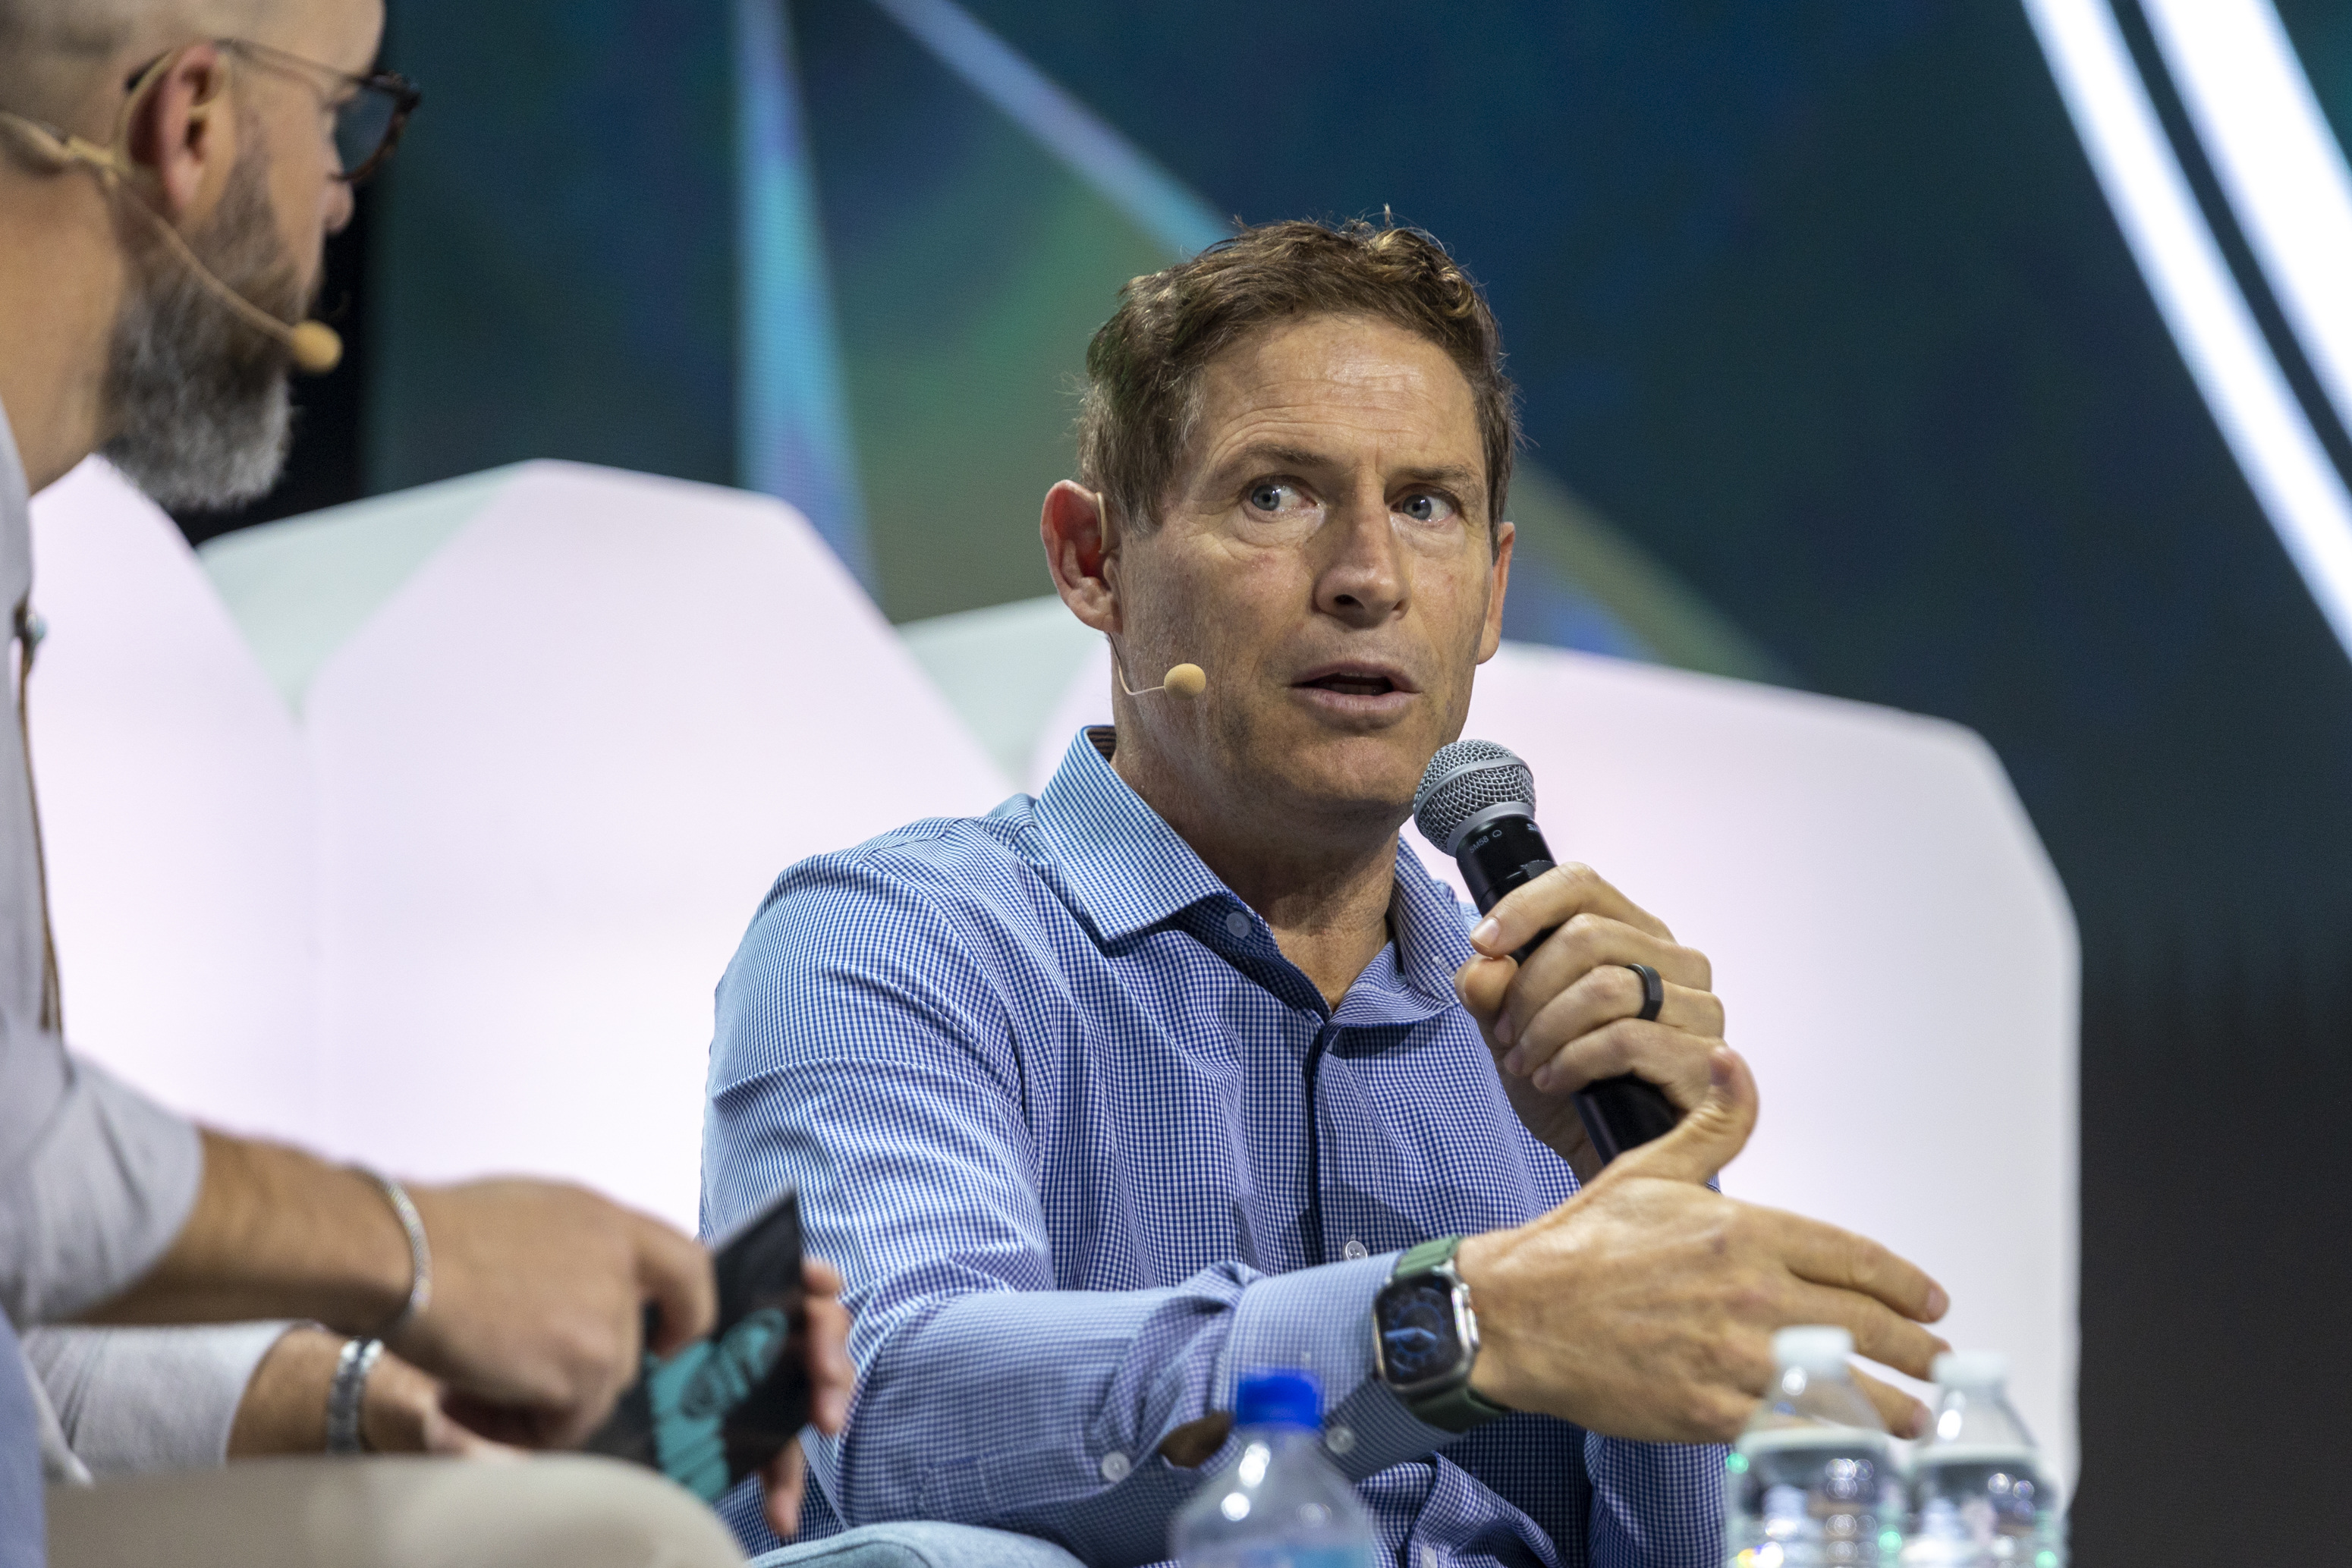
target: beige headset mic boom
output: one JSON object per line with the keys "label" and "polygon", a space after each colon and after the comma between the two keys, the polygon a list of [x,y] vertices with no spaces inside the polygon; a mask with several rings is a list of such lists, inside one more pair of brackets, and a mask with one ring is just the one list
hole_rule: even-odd
{"label": "beige headset mic boom", "polygon": [[[313,319],[289,324],[245,298],[212,272],[164,218],[134,193],[129,199],[210,294],[247,325],[285,345],[296,367],[310,374],[323,374],[335,369],[342,355],[341,339],[331,328]],[[0,125],[5,125],[37,156],[60,170],[78,164],[91,168],[110,194],[118,191],[131,170],[119,152],[10,111],[0,110]]]}
{"label": "beige headset mic boom", "polygon": [[[1121,690],[1132,697],[1165,691],[1177,697],[1189,700],[1200,696],[1205,690],[1208,681],[1204,671],[1196,664],[1181,663],[1170,667],[1165,673],[1161,685],[1139,689],[1129,685],[1125,674],[1123,662],[1114,643],[1111,648],[1116,678]],[[1099,517],[1108,519],[1108,508],[1102,493],[1088,491]],[[1108,578],[1109,561],[1106,559],[1103,569]]]}
{"label": "beige headset mic boom", "polygon": [[1207,677],[1200,665],[1183,662],[1169,668],[1160,685],[1139,690],[1129,685],[1119,662],[1114,653],[1115,670],[1122,691],[1133,697],[1165,690],[1172,695],[1187,699],[1199,696],[1205,691]]}

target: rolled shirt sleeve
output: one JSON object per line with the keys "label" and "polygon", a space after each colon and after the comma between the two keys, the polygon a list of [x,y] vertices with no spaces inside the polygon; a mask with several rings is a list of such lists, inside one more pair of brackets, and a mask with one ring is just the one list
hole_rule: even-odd
{"label": "rolled shirt sleeve", "polygon": [[24,1335],[25,1357],[42,1383],[71,1449],[97,1478],[222,1465],[236,1415],[255,1370],[292,1323],[274,1322],[189,1328],[44,1327]]}
{"label": "rolled shirt sleeve", "polygon": [[71,1056],[56,1037],[11,1019],[0,1025],[0,1305],[20,1327],[70,1318],[121,1292],[152,1268],[176,1238],[193,1208],[204,1171],[202,1147],[195,1127],[89,1062]]}
{"label": "rolled shirt sleeve", "polygon": [[808,1251],[843,1267],[861,1382],[847,1430],[810,1445],[822,1484],[847,1524],[919,1518],[994,1526],[1055,1539],[1091,1564],[1150,1563],[1164,1557],[1167,1521],[1205,1472],[1175,1466],[1156,1452],[1169,1433],[1232,1405],[1240,1375],[1265,1364],[1311,1368],[1358,1438],[1344,1467],[1360,1477],[1444,1443],[1449,1434],[1416,1422],[1372,1375],[1369,1310],[1394,1260],[1377,1257],[1269,1275],[1225,1262],[1160,1289],[1060,1289],[1008,1017],[945,915],[903,879],[822,865],[790,877],[792,942],[772,905],[722,982],[706,1141],[705,1231],[722,1233],[787,1184],[800,1188]]}

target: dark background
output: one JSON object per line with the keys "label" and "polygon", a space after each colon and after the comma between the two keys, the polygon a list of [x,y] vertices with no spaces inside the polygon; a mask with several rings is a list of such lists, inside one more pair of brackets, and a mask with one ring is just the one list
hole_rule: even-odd
{"label": "dark background", "polygon": [[[1506,329],[1537,455],[1812,689],[1953,718],[1983,732],[2002,758],[2072,895],[2083,936],[2083,1473],[2073,1523],[2078,1562],[2321,1560],[2337,1545],[2352,1440],[2333,1396],[2352,1385],[2342,1304],[2352,1293],[2338,1120],[2352,1101],[2352,669],[2278,545],[2190,382],[2110,216],[2020,7],[1990,0],[1670,4],[1145,4],[971,0],[971,10],[1217,206],[1250,220],[1394,210],[1441,235],[1486,283]],[[732,307],[723,173],[695,150],[723,116],[725,20],[693,5],[514,4],[489,18],[445,0],[404,0],[386,57],[427,88],[413,141],[334,251],[331,285],[353,351],[342,371],[301,391],[303,440],[280,490],[244,515],[183,518],[191,538],[518,456],[564,455],[727,480],[731,408],[722,358]],[[2340,140],[2352,126],[2352,18],[2344,4],[2279,3]],[[2183,135],[2176,134],[2246,290],[2340,464],[2348,453]],[[413,347],[493,378],[505,417],[434,434],[435,383]],[[795,22],[811,79],[873,19],[859,0],[806,0]],[[2119,13],[2178,131],[2144,24],[2128,0]]]}

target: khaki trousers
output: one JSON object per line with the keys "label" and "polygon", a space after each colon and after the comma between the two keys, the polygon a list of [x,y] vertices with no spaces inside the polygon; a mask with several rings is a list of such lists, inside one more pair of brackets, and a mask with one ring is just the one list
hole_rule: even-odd
{"label": "khaki trousers", "polygon": [[109,1479],[92,1487],[52,1486],[47,1490],[50,1568],[739,1568],[744,1560],[730,1532],[702,1501],[648,1470],[618,1461],[578,1455],[504,1461],[403,1458],[251,1460],[214,1469]]}

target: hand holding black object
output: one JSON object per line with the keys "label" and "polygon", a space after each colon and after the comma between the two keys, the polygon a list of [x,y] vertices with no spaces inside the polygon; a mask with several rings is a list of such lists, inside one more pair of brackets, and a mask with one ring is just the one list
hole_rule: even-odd
{"label": "hand holding black object", "polygon": [[[1468,965],[1457,975],[1457,992],[1484,1027],[1522,1119],[1590,1180],[1600,1166],[1672,1131],[1679,1118],[1677,1103],[1662,1091],[1655,1061],[1663,1050],[1689,1086],[1693,1061],[1687,1041],[1633,1032],[1665,1021],[1666,981],[1705,993],[1709,978],[1704,956],[1674,946],[1666,929],[1583,868],[1563,878],[1535,820],[1536,784],[1527,763],[1507,748],[1486,740],[1464,738],[1434,753],[1414,794],[1413,819],[1423,836],[1454,860],[1481,914],[1488,915],[1472,937],[1487,959],[1506,953],[1517,967],[1509,975],[1475,972]],[[1551,1009],[1564,992],[1585,989],[1594,966],[1615,966],[1635,977],[1641,988],[1625,1027],[1616,1026],[1605,995],[1587,994],[1565,1015],[1579,1027],[1561,1036]],[[1579,1124],[1562,1123],[1555,1108],[1528,1103],[1527,1085],[1545,1093],[1564,1086]],[[1710,995],[1696,1011],[1705,1036],[1720,1036],[1722,1010]],[[1601,1060],[1620,1059],[1615,1069],[1603,1071],[1581,1036],[1594,1035]],[[1679,1003],[1668,1029],[1685,1027],[1694,1009]],[[1669,968],[1649,946],[1662,943],[1675,956]],[[1678,1107],[1685,1112],[1696,1102],[1686,1093]]]}
{"label": "hand holding black object", "polygon": [[[1471,936],[1477,953],[1454,976],[1457,994],[1488,1041],[1514,1108],[1531,1131],[1590,1182],[1611,1156],[1661,1134],[1706,1098],[1710,1055],[1722,1042],[1724,1009],[1711,991],[1711,965],[1704,954],[1675,943],[1669,929],[1584,865],[1553,866],[1502,894]],[[1649,1019],[1647,978],[1631,966],[1645,967],[1659,977],[1660,1005]],[[1586,1122],[1616,1126],[1619,1148],[1601,1147]]]}
{"label": "hand holding black object", "polygon": [[[761,1477],[770,1524],[781,1538],[796,1532],[805,1470],[797,1435],[804,1423],[830,1435],[841,1431],[856,1381],[846,1347],[849,1315],[838,1300],[843,1280],[829,1265],[802,1257],[797,1195],[789,1190],[721,1244],[714,1261],[719,1301],[713,1340],[689,1347],[673,1362],[648,1356],[642,1376],[623,1395],[611,1420],[586,1443],[590,1450],[649,1465],[714,1502],[735,1481],[754,1471]],[[660,1324],[649,1308],[646,1339],[655,1343]]]}

